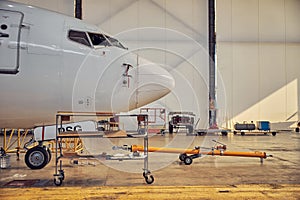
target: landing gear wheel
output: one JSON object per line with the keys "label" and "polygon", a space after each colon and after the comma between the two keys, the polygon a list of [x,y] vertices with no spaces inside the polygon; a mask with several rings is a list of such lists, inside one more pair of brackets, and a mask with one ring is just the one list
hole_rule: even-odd
{"label": "landing gear wheel", "polygon": [[61,178],[54,178],[54,184],[57,186],[61,186],[63,181],[63,179]]}
{"label": "landing gear wheel", "polygon": [[179,157],[180,160],[183,161],[184,161],[185,157],[186,159],[187,154],[183,153],[185,154],[180,154]]}
{"label": "landing gear wheel", "polygon": [[154,181],[154,177],[151,175],[147,176],[145,176],[145,180],[147,184],[152,184]]}
{"label": "landing gear wheel", "polygon": [[193,160],[190,156],[186,156],[183,161],[184,161],[185,165],[188,165],[192,164]]}
{"label": "landing gear wheel", "polygon": [[28,150],[25,155],[25,162],[28,167],[32,169],[41,169],[47,165],[49,158],[47,151],[42,147],[38,146],[37,146]]}
{"label": "landing gear wheel", "polygon": [[50,162],[52,157],[51,152],[52,151],[48,148],[47,147],[48,159],[48,164]]}

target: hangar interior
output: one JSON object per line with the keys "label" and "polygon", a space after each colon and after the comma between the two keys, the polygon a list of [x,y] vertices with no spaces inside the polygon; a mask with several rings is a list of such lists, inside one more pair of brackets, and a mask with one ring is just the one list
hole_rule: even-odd
{"label": "hangar interior", "polygon": [[[141,184],[152,184],[154,180],[149,169],[155,171],[155,183],[160,190],[153,193],[153,199],[162,199],[163,195],[170,195],[165,198],[170,199],[176,192],[183,195],[183,199],[215,198],[219,199],[233,196],[237,199],[244,195],[247,188],[249,198],[263,199],[267,197],[299,199],[299,130],[300,54],[300,0],[215,0],[216,48],[215,62],[217,123],[220,129],[202,134],[201,129],[209,130],[210,111],[211,107],[209,85],[210,77],[208,0],[82,0],[82,19],[88,23],[95,24],[101,31],[118,39],[129,51],[157,64],[171,74],[175,80],[175,88],[164,97],[144,107],[159,109],[160,114],[182,111],[194,114],[197,127],[190,132],[199,134],[189,134],[191,126],[186,126],[184,131],[174,133],[156,132],[148,136],[148,121],[134,113],[140,113],[141,108],[131,111],[133,119],[122,122],[129,125],[125,130],[119,129],[120,121],[109,121],[116,126],[107,128],[105,120],[80,121],[80,126],[73,121],[74,113],[61,114],[60,129],[57,120],[55,125],[43,124],[32,129],[10,129],[2,127],[0,141],[4,144],[0,150],[2,166],[0,170],[0,198],[17,197],[15,194],[28,195],[30,199],[40,199],[45,191],[50,198],[61,195],[78,195],[78,191],[85,193],[90,186],[99,188],[79,197],[91,197],[100,198],[99,193],[106,198],[121,195],[132,198],[137,185],[139,194],[148,199],[151,189],[141,187]],[[13,0],[23,3],[74,16],[75,0]],[[271,122],[271,129],[276,130],[275,134],[268,128],[256,132],[249,128],[249,137],[235,135],[234,131],[236,123],[250,122],[255,126],[252,121]],[[79,133],[85,132],[85,124],[92,129],[93,137],[87,138],[81,137]],[[63,166],[66,170],[66,178],[65,185],[69,188],[64,190],[54,189],[53,184],[60,186],[65,178]],[[124,133],[129,129],[132,121],[139,126],[132,135]],[[108,131],[116,133],[116,137],[103,138]],[[213,188],[213,192],[198,187],[200,184]],[[223,135],[221,128],[228,130],[234,134]],[[128,112],[108,119],[123,118]],[[36,192],[39,187],[49,187],[40,193]],[[46,127],[52,133],[51,137],[46,134]],[[141,181],[141,168],[146,183]],[[120,185],[122,190],[102,192],[107,189],[119,190]],[[195,158],[201,158],[201,161],[196,161],[191,165]],[[234,190],[242,190],[237,196]],[[27,189],[26,181],[31,181]],[[164,126],[169,125],[165,119]],[[15,149],[5,152],[17,145]],[[123,72],[117,75],[122,78]],[[122,59],[121,68],[125,64]],[[89,33],[83,31],[86,37]],[[109,73],[115,70],[111,67]],[[25,162],[18,162],[24,158]],[[17,187],[16,191],[10,187]],[[219,189],[220,184],[224,189]],[[57,184],[56,180],[62,181]]]}
{"label": "hangar interior", "polygon": [[[266,1],[256,0],[248,1],[227,0],[223,1],[216,1],[216,36],[217,40],[216,55],[217,78],[216,89],[219,126],[231,128],[237,122],[263,120],[268,120],[275,123],[280,121],[285,129],[299,120],[299,58],[300,48],[299,1],[295,0]],[[129,49],[154,62],[159,63],[172,73],[176,80],[176,87],[171,94],[155,103],[154,106],[163,106],[170,110],[194,111],[200,119],[199,127],[207,127],[208,111],[208,55],[207,51],[208,23],[207,1],[203,0],[175,1],[161,0],[133,1],[114,1],[85,0],[83,4],[83,20],[96,25],[103,31],[120,39]],[[23,2],[74,16],[74,1],[69,0],[59,1],[26,1],[20,0],[17,2]]]}
{"label": "hangar interior", "polygon": [[[300,42],[299,10],[300,4],[298,0],[224,0],[216,2],[216,69],[217,121],[220,127],[232,128],[235,123],[246,121],[268,120],[280,129],[295,127],[299,117],[299,84],[300,70],[299,66]],[[198,126],[202,128],[208,128],[208,61],[208,6],[206,0],[190,0],[186,1],[172,0],[144,0],[140,1],[132,0],[123,1],[115,0],[108,1],[102,0],[84,0],[82,6],[83,20],[96,25],[105,32],[118,38],[132,51],[164,67],[175,77],[176,85],[172,93],[148,107],[164,107],[170,111],[174,110],[193,111],[200,120]],[[74,16],[74,1],[70,0],[39,1],[35,0],[17,0],[17,2],[26,3]]]}

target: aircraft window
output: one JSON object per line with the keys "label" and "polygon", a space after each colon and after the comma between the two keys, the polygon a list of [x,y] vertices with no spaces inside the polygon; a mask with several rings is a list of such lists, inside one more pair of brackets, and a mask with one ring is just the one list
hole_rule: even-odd
{"label": "aircraft window", "polygon": [[69,33],[68,38],[69,36],[69,39],[76,42],[87,46],[91,46],[89,42],[88,38],[85,32],[78,31],[72,30],[70,30]]}
{"label": "aircraft window", "polygon": [[6,24],[2,24],[1,27],[2,30],[6,30],[7,29],[7,25]]}
{"label": "aircraft window", "polygon": [[111,46],[111,45],[104,36],[103,34],[95,33],[88,33],[92,42],[93,45],[96,46]]}
{"label": "aircraft window", "polygon": [[109,36],[103,34],[97,33],[90,33],[90,32],[88,33],[93,45],[96,46],[115,46],[121,48],[126,49],[118,40]]}
{"label": "aircraft window", "polygon": [[118,40],[109,36],[105,35],[105,37],[109,40],[112,45],[123,49],[126,49]]}

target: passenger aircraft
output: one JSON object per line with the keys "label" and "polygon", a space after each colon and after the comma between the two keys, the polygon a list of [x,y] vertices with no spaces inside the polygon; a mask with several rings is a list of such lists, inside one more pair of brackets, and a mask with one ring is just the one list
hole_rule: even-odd
{"label": "passenger aircraft", "polygon": [[113,112],[128,111],[150,103],[168,94],[174,86],[174,79],[165,69],[132,53],[116,39],[100,31],[98,27],[86,23],[80,20],[54,12],[28,5],[7,1],[0,1],[0,92],[1,96],[0,105],[0,128],[31,128],[55,123],[55,114],[59,111],[84,111]]}

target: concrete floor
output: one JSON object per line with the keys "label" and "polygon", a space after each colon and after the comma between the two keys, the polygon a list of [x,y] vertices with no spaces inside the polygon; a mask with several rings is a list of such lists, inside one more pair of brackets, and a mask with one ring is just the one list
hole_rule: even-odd
{"label": "concrete floor", "polygon": [[[248,184],[289,185],[300,185],[300,134],[293,132],[279,132],[276,136],[268,135],[249,135],[243,136],[230,134],[227,136],[221,136],[214,134],[203,136],[187,136],[183,133],[170,135],[156,135],[149,138],[149,146],[170,147],[179,147],[184,148],[197,146],[206,147],[210,147],[215,144],[210,140],[216,140],[227,145],[227,151],[262,151],[274,156],[266,159],[262,165],[259,158],[222,157],[218,156],[205,156],[195,159],[191,165],[184,165],[178,158],[178,154],[151,153],[149,157],[149,167],[155,179],[153,186],[209,186],[213,185],[230,186],[234,187],[240,185]],[[69,187],[87,186],[92,187],[98,186],[131,187],[147,186],[142,175],[143,161],[110,161],[99,159],[79,159],[78,164],[74,164],[69,160],[63,160],[63,168],[65,171],[65,179],[62,186]],[[11,163],[11,167],[7,169],[0,169],[0,184],[1,188],[8,188],[7,183],[14,180],[27,180],[38,179],[32,187],[53,187],[53,176],[55,169],[55,163],[53,158],[45,168],[38,170],[32,170],[27,167],[24,162],[24,156],[22,153],[20,162],[16,160],[16,155],[12,154],[10,159]],[[111,148],[112,145],[135,144],[143,145],[143,139],[139,138],[127,139],[114,138],[112,139],[85,141],[87,148],[85,152],[115,154],[124,154],[129,152],[123,151],[114,152]],[[299,192],[296,197],[300,198]]]}

